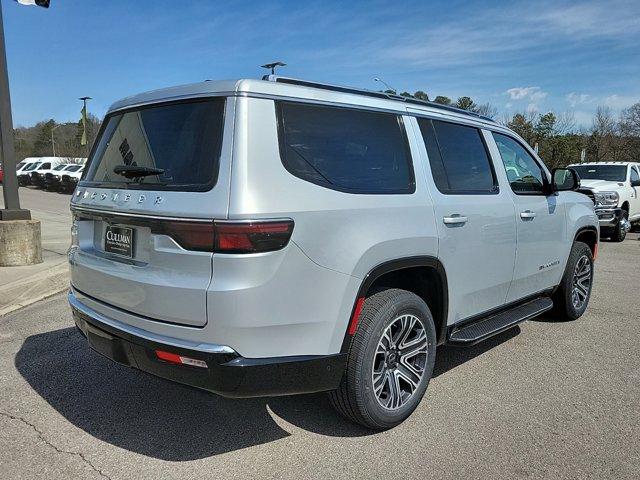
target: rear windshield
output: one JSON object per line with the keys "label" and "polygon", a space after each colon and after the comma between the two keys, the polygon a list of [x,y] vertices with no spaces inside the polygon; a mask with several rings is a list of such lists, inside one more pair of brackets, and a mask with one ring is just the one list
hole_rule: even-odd
{"label": "rear windshield", "polygon": [[626,181],[627,169],[627,165],[582,165],[580,166],[576,166],[570,167],[577,171],[581,179],[605,180],[609,181],[622,182]]}
{"label": "rear windshield", "polygon": [[[172,103],[133,109],[109,115],[93,153],[83,183],[87,185],[123,188],[158,189],[192,191],[206,191],[214,186],[217,178],[222,137],[225,101],[223,97],[195,101]],[[116,167],[124,171],[124,175],[113,172]]]}

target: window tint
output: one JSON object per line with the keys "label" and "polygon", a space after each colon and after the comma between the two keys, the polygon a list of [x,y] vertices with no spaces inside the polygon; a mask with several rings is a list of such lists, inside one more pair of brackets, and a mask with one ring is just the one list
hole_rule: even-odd
{"label": "window tint", "polygon": [[[85,181],[96,184],[126,185],[130,188],[143,188],[204,191],[210,189],[215,183],[217,177],[222,136],[224,111],[224,98],[164,104],[129,110],[109,116],[91,159]],[[129,179],[114,172],[114,167],[123,165],[151,167],[165,170],[161,174]]]}
{"label": "window tint", "polygon": [[39,168],[38,166],[38,170],[50,169],[51,167],[51,163],[47,162],[45,163],[43,163]]}
{"label": "window tint", "polygon": [[543,173],[540,167],[536,161],[519,142],[508,136],[496,133],[493,134],[506,170],[506,173],[512,189],[516,193],[542,193],[544,189]]}
{"label": "window tint", "polygon": [[630,180],[633,181],[640,180],[640,176],[638,172],[635,168],[632,167],[631,169]]}
{"label": "window tint", "polygon": [[437,187],[442,193],[457,194],[465,193],[469,194],[498,193],[497,184],[491,163],[481,136],[481,132],[476,128],[441,121],[419,118],[418,122],[425,142],[433,176]]}
{"label": "window tint", "polygon": [[278,102],[280,152],[283,164],[290,173],[306,181],[329,188],[350,193],[370,193],[374,194],[411,193],[415,190],[414,176],[403,127],[397,115],[323,106],[282,102]]}
{"label": "window tint", "polygon": [[624,182],[627,176],[627,166],[623,165],[595,165],[577,165],[572,167],[577,171],[581,179],[588,179]]}

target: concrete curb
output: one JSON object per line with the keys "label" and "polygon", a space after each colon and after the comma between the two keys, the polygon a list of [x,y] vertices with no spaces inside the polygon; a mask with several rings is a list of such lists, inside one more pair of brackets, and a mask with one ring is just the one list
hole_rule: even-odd
{"label": "concrete curb", "polygon": [[0,287],[0,303],[4,297],[11,300],[0,304],[0,317],[1,317],[46,298],[61,292],[69,288],[69,272],[68,265],[65,261],[46,270]]}

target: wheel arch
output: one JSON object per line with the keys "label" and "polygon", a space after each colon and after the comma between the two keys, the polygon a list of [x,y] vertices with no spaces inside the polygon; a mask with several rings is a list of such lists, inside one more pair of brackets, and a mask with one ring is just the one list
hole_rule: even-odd
{"label": "wheel arch", "polygon": [[586,226],[577,230],[577,231],[574,237],[574,243],[578,241],[585,243],[589,246],[595,258],[597,253],[598,237],[598,229],[594,226]]}
{"label": "wheel arch", "polygon": [[379,287],[393,287],[400,288],[410,291],[425,300],[434,318],[438,343],[443,342],[446,338],[448,307],[448,286],[445,268],[438,258],[431,256],[412,256],[392,260],[384,262],[372,268],[363,279],[354,302],[350,319],[345,335],[342,348],[343,353],[347,351],[352,336],[349,332],[353,321],[357,321],[363,301],[372,291]]}

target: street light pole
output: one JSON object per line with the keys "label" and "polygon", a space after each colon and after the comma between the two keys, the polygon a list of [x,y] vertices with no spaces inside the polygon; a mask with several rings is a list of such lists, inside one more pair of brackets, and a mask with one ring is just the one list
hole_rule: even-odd
{"label": "street light pole", "polygon": [[0,153],[4,172],[3,187],[4,209],[0,209],[0,220],[31,220],[30,210],[21,209],[19,199],[13,133],[13,127],[7,66],[1,0],[0,1]]}

